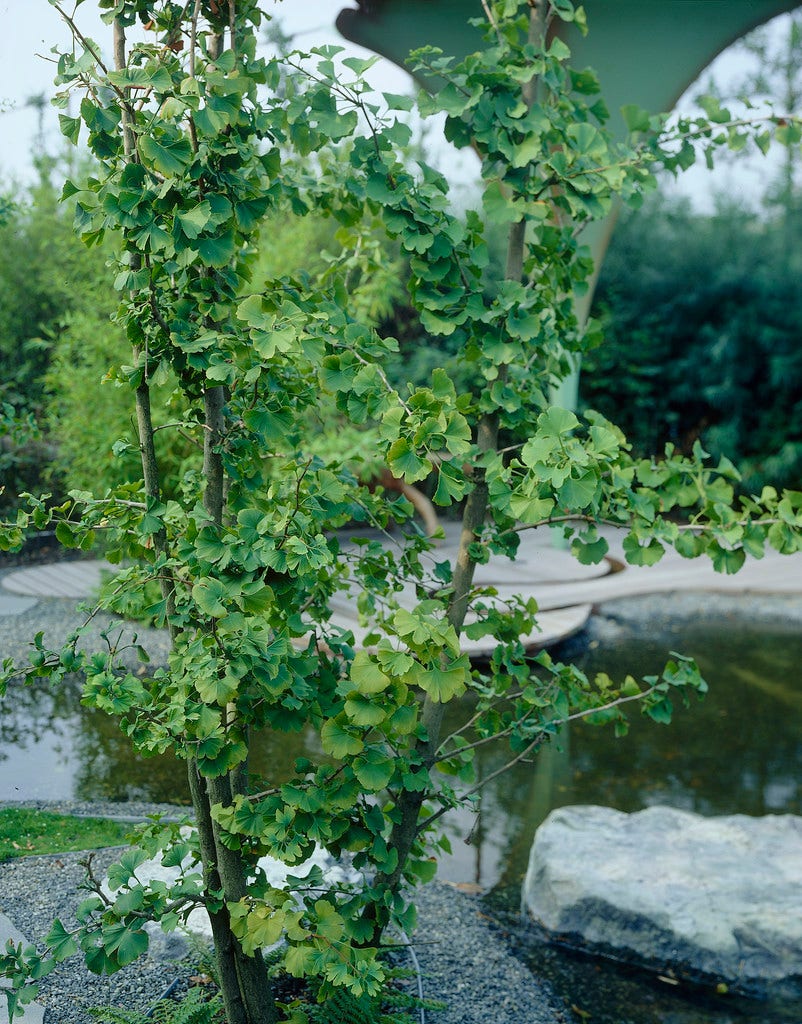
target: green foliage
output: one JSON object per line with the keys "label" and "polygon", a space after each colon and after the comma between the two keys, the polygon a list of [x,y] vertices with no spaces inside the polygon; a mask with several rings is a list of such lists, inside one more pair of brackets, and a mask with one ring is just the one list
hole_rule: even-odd
{"label": "green foliage", "polygon": [[[48,436],[53,439],[50,473],[68,490],[105,492],[139,477],[141,466],[136,424],[124,375],[124,363],[130,356],[124,332],[111,323],[112,302],[108,306],[76,311],[64,316],[53,333],[49,367],[44,377],[47,389],[45,419]],[[195,423],[185,421],[185,403],[175,389],[175,377],[165,371],[153,383],[154,424],[158,429],[155,440],[162,470],[165,492],[175,494],[186,471],[200,470],[199,432]],[[93,409],[92,445],[86,443],[87,411]]]}
{"label": "green foliage", "polygon": [[88,254],[73,233],[71,209],[59,207],[57,192],[43,166],[39,182],[26,194],[17,195],[14,203],[1,201],[5,212],[0,222],[0,319],[0,417],[0,510],[11,511],[18,507],[17,495],[24,492],[39,492],[47,487],[61,493],[61,481],[50,468],[56,450],[45,425],[44,406],[47,400],[45,379],[53,341],[63,317],[75,310],[88,309],[97,303],[113,310],[113,290],[103,281],[107,251],[98,250]]}
{"label": "green foliage", "polygon": [[39,490],[49,454],[48,448],[33,413],[20,413],[9,403],[4,402],[0,407],[0,501],[0,511],[7,513],[15,510],[18,504],[17,494]]}
{"label": "green foliage", "polygon": [[354,996],[346,989],[341,988],[334,990],[326,1001],[321,1006],[311,1006],[304,1015],[310,1024],[361,1024],[386,1024],[388,1017],[381,1012],[378,999],[365,994],[359,997]]}
{"label": "green foliage", "polygon": [[[791,115],[798,111],[802,95],[802,16],[797,11],[787,14],[780,31],[763,26],[742,39],[739,44],[741,71],[727,82],[726,95],[737,98],[745,97],[750,108],[764,102],[780,106],[783,111]],[[802,212],[802,182],[800,178],[800,147],[796,145],[782,146],[780,168],[763,180],[761,201],[764,208],[772,217],[784,221],[785,242],[789,254],[793,251]],[[799,129],[791,121],[787,126],[787,133],[793,137]],[[721,96],[723,90],[714,84]]]}
{"label": "green foliage", "polygon": [[137,587],[121,586],[117,573],[103,572],[100,589],[97,595],[98,602],[122,617],[149,626],[156,625],[158,620],[158,609],[161,599],[161,592],[158,580],[145,574]]}
{"label": "green foliage", "polygon": [[364,995],[356,997],[345,988],[336,988],[322,1006],[310,1006],[302,1010],[296,1010],[294,1020],[310,1024],[413,1024],[420,1019],[420,1010],[438,1010],[442,1005],[432,999],[421,999],[411,994],[392,988],[378,996]]}
{"label": "green foliage", "polygon": [[[38,184],[10,208],[6,219],[0,226],[0,290],[5,298],[0,308],[0,467],[0,509],[17,510],[17,494],[50,489],[61,501],[70,488],[106,490],[137,477],[140,468],[136,429],[127,393],[119,388],[119,367],[131,357],[124,334],[110,323],[118,301],[104,269],[115,248],[110,243],[87,250],[73,232],[73,203],[61,204],[48,172],[43,170]],[[197,447],[174,430],[159,433],[157,443],[169,485],[176,488]],[[158,425],[180,419],[180,399],[170,406],[172,387],[168,376],[157,391]],[[93,409],[93,444],[86,444],[87,409]],[[112,446],[127,439],[128,446],[115,458]]]}
{"label": "green foliage", "polygon": [[668,442],[688,453],[697,438],[716,458],[726,453],[742,470],[743,488],[751,493],[770,483],[798,488],[802,479],[802,409],[799,382],[802,378],[802,356],[797,340],[802,329],[802,310],[796,285],[800,262],[786,250],[786,222],[766,219],[723,204],[714,215],[696,214],[683,204],[649,204],[635,215],[626,217],[614,237],[597,289],[597,307],[606,321],[605,344],[587,354],[581,387],[583,402],[615,418],[640,454],[659,450]]}
{"label": "green foliage", "polygon": [[105,259],[109,253],[99,250],[88,254],[72,231],[72,210],[58,206],[58,191],[44,174],[29,195],[18,196],[15,203],[6,207],[6,217],[0,224],[0,292],[4,296],[0,308],[0,399],[13,405],[20,412],[35,412],[41,407],[44,395],[44,375],[48,365],[50,344],[48,337],[64,315],[75,308],[89,309],[105,289],[107,310],[113,309],[113,293],[105,281]]}
{"label": "green foliage", "polygon": [[[322,1002],[317,1004],[300,1000],[292,1005],[292,1015],[288,1018],[294,1024],[415,1024],[420,1019],[421,1011],[436,1011],[444,1006],[435,1000],[423,999],[401,985],[412,977],[414,973],[397,967],[388,967],[385,988],[380,994],[372,996],[366,994],[356,997],[347,989],[337,988]],[[310,986],[310,996],[314,997],[318,987],[313,981]]]}
{"label": "green foliage", "polygon": [[[711,465],[698,444],[687,458],[669,446],[660,458],[638,458],[611,421],[550,406],[545,395],[596,336],[578,321],[573,300],[587,290],[594,268],[577,229],[609,213],[618,197],[638,204],[661,166],[675,170],[738,140],[726,127],[727,111],[677,123],[628,110],[634,137],[615,143],[596,77],[570,68],[568,47],[547,35],[539,7],[511,0],[492,4],[486,46],[459,63],[429,48],[414,56],[418,70],[445,83],[437,96],[420,100],[424,116],[445,111],[447,137],[482,154],[483,211],[453,212],[445,178],[424,164],[411,169],[403,160],[410,130],[396,117],[407,98],[370,99],[361,76],[369,63],[348,57],[338,70],[333,47],[275,59],[256,56],[257,3],[179,5],[158,0],[100,0],[105,19],[115,24],[114,70],[72,24],[75,48],[58,59],[62,105],[78,91],[81,117],[61,119],[68,138],[84,132],[100,167],[95,178],[65,184],[80,235],[91,246],[116,237],[117,325],[133,353],[116,375],[136,410],[143,477],[98,494],[87,488],[54,509],[35,498],[0,528],[0,545],[17,547],[27,529],[53,524],[63,545],[84,549],[102,534],[112,560],[133,559],[117,576],[107,607],[156,580],[160,594],[146,612],[171,632],[169,663],[142,675],[131,671],[111,634],[100,652],[83,648],[81,627],[57,650],[35,636],[26,666],[3,663],[0,687],[15,673],[56,683],[70,672],[84,673],[84,703],[114,716],[141,755],[170,750],[187,762],[196,828],[153,821],[109,873],[111,899],[97,891],[82,904],[73,933],[57,921],[45,941],[50,955],[11,949],[0,960],[13,1002],[36,975],[80,948],[91,971],[116,972],[147,949],[146,920],[174,929],[198,906],[211,913],[227,1024],[274,1024],[279,1011],[260,949],[283,939],[283,970],[318,985],[320,1002],[357,1013],[385,988],[386,968],[379,954],[387,926],[411,930],[416,916],[407,894],[436,871],[437,823],[445,811],[474,797],[473,752],[492,735],[509,740],[511,764],[534,753],[572,719],[625,728],[623,706],[634,701],[658,723],[705,685],[694,663],[675,656],[659,676],[619,682],[540,657],[537,676],[522,640],[536,628],[537,603],[523,597],[503,605],[473,581],[475,568],[493,552],[515,554],[521,530],[560,523],[581,561],[598,561],[606,550],[599,524],[622,526],[628,561],[651,565],[669,545],[729,573],[768,546],[789,553],[802,546],[802,494],[772,491],[735,501],[732,464]],[[426,380],[396,389],[386,373],[398,343],[376,332],[373,293],[385,235],[408,264],[408,298],[428,335],[453,339],[464,377],[435,368]],[[316,267],[253,283],[261,225],[312,213],[335,224],[338,250]],[[411,484],[433,475],[438,505],[463,509],[461,548],[454,566],[438,564],[432,543],[410,524],[411,505],[372,493],[364,481],[377,461]],[[296,762],[294,778],[270,789],[252,790],[247,773],[250,734],[314,730],[324,757]],[[174,489],[158,445],[157,386],[170,381],[180,390],[180,430],[201,441],[204,461]],[[320,847],[349,859],[362,880],[329,885],[317,866],[275,888],[256,864],[267,853],[293,871]],[[364,452],[317,448],[309,424],[328,421],[367,432]],[[504,225],[509,235],[504,280],[490,289],[487,222]],[[341,596],[355,598],[368,635],[362,648],[330,619]],[[136,872],[152,856],[180,870],[174,883],[144,883]],[[488,634],[496,639],[488,664],[472,665],[460,639]],[[122,29],[140,19],[153,34],[126,54]],[[584,27],[583,10],[562,0],[547,13]],[[442,714],[447,703],[462,711],[462,725],[444,735]],[[345,524],[366,528],[348,547],[340,539]],[[375,539],[399,526],[396,546]]]}

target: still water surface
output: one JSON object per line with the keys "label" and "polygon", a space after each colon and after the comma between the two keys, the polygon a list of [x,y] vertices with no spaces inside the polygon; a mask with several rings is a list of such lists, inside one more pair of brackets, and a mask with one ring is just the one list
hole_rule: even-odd
{"label": "still water surface", "polygon": [[[671,727],[659,726],[634,714],[629,735],[616,741],[609,730],[576,725],[531,765],[521,765],[483,790],[478,818],[461,816],[447,823],[455,853],[441,865],[439,876],[451,881],[480,883],[499,907],[514,901],[525,869],[534,830],[553,807],[594,802],[631,812],[659,802],[709,815],[802,813],[802,631],[799,627],[751,625],[748,618],[705,618],[674,620],[668,615],[639,628],[623,626],[602,643],[576,647],[582,667],[589,672],[603,670],[614,676],[658,672],[671,649],[695,656],[711,688],[706,700],[678,709]],[[144,800],[188,803],[183,764],[171,758],[141,759],[131,754],[127,741],[107,716],[80,706],[78,683],[55,690],[21,688],[8,694],[0,721],[0,799]],[[802,1007],[744,1007],[727,1001],[662,992],[660,984],[536,949],[530,951],[537,971],[546,971],[569,1002],[594,1008],[592,1024],[777,1024],[802,1021]],[[259,737],[253,757],[252,768],[273,781],[290,774],[295,757],[321,755],[312,732],[292,737]],[[504,751],[479,747],[479,772],[486,777],[504,762]]]}

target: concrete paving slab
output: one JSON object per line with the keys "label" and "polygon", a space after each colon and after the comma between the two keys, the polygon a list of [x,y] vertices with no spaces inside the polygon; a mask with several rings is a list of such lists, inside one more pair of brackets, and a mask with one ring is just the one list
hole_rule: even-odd
{"label": "concrete paving slab", "polygon": [[26,568],[7,574],[2,581],[2,588],[16,594],[40,597],[58,597],[84,599],[91,596],[100,586],[103,570],[113,570],[114,566],[102,560],[87,560],[74,562],[61,562]]}
{"label": "concrete paving slab", "polygon": [[[477,565],[474,577],[475,584],[479,586],[492,586],[513,584],[530,586],[534,582],[543,583],[586,580],[606,576],[611,570],[610,562],[603,561],[595,565],[582,565],[566,551],[541,545],[535,538],[523,541],[514,561],[500,556],[492,556],[487,564]],[[448,546],[437,551],[438,561],[446,557],[453,565],[457,554],[456,548]]]}
{"label": "concrete paving slab", "polygon": [[[34,1001],[34,1002],[27,1004],[24,1008],[22,1016],[17,1012],[14,1019],[14,1024],[44,1024],[44,1019],[45,1008]],[[0,999],[0,1024],[9,1024],[9,1018],[6,997],[2,996]]]}
{"label": "concrete paving slab", "polygon": [[[11,940],[16,944],[21,942],[27,944],[29,940],[17,929],[6,915],[0,912],[0,948],[4,948],[7,942]],[[44,1018],[44,1007],[34,1002],[26,1006],[22,1017],[15,1016],[15,1024],[19,1021],[23,1024],[43,1024]],[[0,993],[0,1024],[8,1024],[9,1019],[8,1014],[6,997]]]}
{"label": "concrete paving slab", "polygon": [[0,947],[4,948],[9,939],[16,944],[23,943],[28,943],[29,941],[15,926],[7,915],[0,911]]}

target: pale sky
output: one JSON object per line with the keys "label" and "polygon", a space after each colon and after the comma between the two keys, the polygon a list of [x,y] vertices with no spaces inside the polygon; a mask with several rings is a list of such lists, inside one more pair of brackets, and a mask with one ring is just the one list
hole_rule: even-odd
{"label": "pale sky", "polygon": [[[46,59],[55,45],[67,46],[69,36],[57,13],[46,0],[0,0],[0,131],[0,181],[30,181],[30,156],[37,132],[38,114],[27,101],[38,94],[52,94],[53,64]],[[370,55],[344,42],[334,29],[335,16],[343,7],[356,6],[356,0],[277,0],[276,14],[287,34],[294,34],[300,47],[333,43],[346,46],[351,52],[364,56]],[[756,182],[766,178],[767,168],[763,164],[745,170],[723,167],[713,175],[700,167],[683,176],[679,190],[695,197],[702,207],[714,183],[719,190],[754,191]],[[475,176],[475,166],[470,155],[448,154],[444,143],[443,151],[432,154],[445,173],[464,187]],[[372,71],[371,79],[375,88],[396,92],[407,92],[411,87],[409,75],[383,59]],[[79,6],[77,19],[86,32],[103,46],[108,47],[109,30],[100,20],[93,0]],[[707,70],[724,80],[737,73],[744,60],[726,52]],[[43,124],[46,144],[52,153],[61,144],[56,113],[49,105],[45,108]],[[64,0],[70,10],[75,0]],[[679,105],[687,107],[687,101],[681,100]]]}
{"label": "pale sky", "polygon": [[[0,177],[26,180],[29,174],[30,154],[37,133],[38,114],[28,103],[30,97],[43,93],[53,94],[54,66],[48,59],[54,46],[67,47],[70,37],[55,9],[45,0],[0,0],[0,108],[10,102],[12,109],[0,113]],[[347,46],[351,53],[368,56],[372,54],[346,43],[334,28],[335,17],[342,8],[357,5],[349,0],[278,0],[274,8],[285,32],[296,35],[298,47],[331,44]],[[78,8],[76,19],[82,30],[108,51],[111,30],[100,21],[96,4],[89,0]],[[410,88],[409,75],[383,59],[372,75],[375,86],[388,91],[403,92]],[[45,136],[51,150],[60,145],[57,112],[48,106],[45,115]],[[64,0],[64,7],[71,12],[75,0]]]}

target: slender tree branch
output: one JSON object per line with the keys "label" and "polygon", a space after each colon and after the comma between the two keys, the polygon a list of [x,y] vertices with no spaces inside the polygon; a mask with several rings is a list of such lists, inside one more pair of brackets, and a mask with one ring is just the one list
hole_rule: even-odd
{"label": "slender tree branch", "polygon": [[488,22],[495,32],[498,40],[501,41],[501,37],[498,24],[487,1],[489,0],[482,0],[482,6]]}
{"label": "slender tree branch", "polygon": [[[142,380],[136,388],[136,411],[139,442],[146,496],[156,502],[160,501],[161,495],[158,460],[154,442],[154,429],[151,410],[150,390],[147,378],[147,353],[145,357],[146,365]],[[125,30],[121,17],[116,17],[113,24],[114,56],[116,70],[123,71],[127,65]],[[124,153],[127,160],[133,162],[137,159],[135,138],[129,114],[123,109],[123,137]],[[171,620],[175,610],[175,597],[174,582],[170,579],[162,580],[162,594],[167,603],[168,627],[172,635],[176,629]],[[163,528],[154,537],[155,548],[165,555],[169,554],[166,534]],[[137,266],[140,260],[139,253],[132,253],[132,265]]]}
{"label": "slender tree branch", "polygon": [[190,46],[189,59],[189,66],[188,70],[190,78],[196,78],[196,59],[197,37],[197,28],[201,5],[201,0],[195,0],[191,20],[189,48]]}
{"label": "slender tree branch", "polygon": [[[459,636],[462,630],[469,604],[476,564],[470,549],[480,536],[489,504],[489,491],[483,470],[477,469],[471,491],[465,504],[460,541],[452,578],[452,592],[445,618]],[[394,893],[398,889],[406,862],[417,837],[420,833],[419,818],[425,797],[424,791],[401,791],[396,807],[398,816],[392,828],[389,846],[397,852],[397,867],[390,873],[379,873],[376,879]],[[435,764],[446,705],[426,694],[420,715],[425,737],[416,741],[414,749],[423,769],[429,771]],[[507,280],[520,281],[523,273],[525,238],[525,221],[510,226],[505,276]],[[482,415],[477,426],[476,447],[480,455],[497,451],[500,421],[496,411]],[[537,40],[543,33],[542,8],[538,3],[531,8],[529,34],[530,40]],[[522,89],[522,97],[529,108],[534,102],[535,82],[528,82]],[[499,379],[505,380],[506,368],[502,366],[499,370]],[[380,932],[385,922],[378,919]]]}
{"label": "slender tree branch", "polygon": [[[466,800],[519,763],[527,758],[529,754],[556,730],[567,724],[620,706],[629,702],[642,700],[657,691],[655,685],[636,694],[617,698],[603,705],[580,711],[549,723],[549,731],[543,730],[515,757],[460,795],[460,801]],[[451,808],[446,805],[423,820],[418,826],[418,835],[436,820],[443,816]]]}
{"label": "slender tree branch", "polygon": [[[570,523],[582,523],[591,525],[612,527],[618,529],[627,529],[632,525],[630,520],[625,521],[592,516],[588,514],[577,513],[558,516],[551,516],[530,524],[521,524],[504,529],[503,534],[519,533],[548,526]],[[731,523],[720,524],[721,528],[730,529],[734,527],[744,528],[749,527],[764,527],[781,524],[785,521],[778,517],[767,517],[754,520],[747,518],[739,519]],[[697,521],[685,523],[671,523],[678,531],[700,534],[715,532],[720,525]]]}
{"label": "slender tree branch", "polygon": [[178,433],[186,440],[194,446],[203,449],[203,444],[196,439],[191,436],[186,430],[179,428]]}

